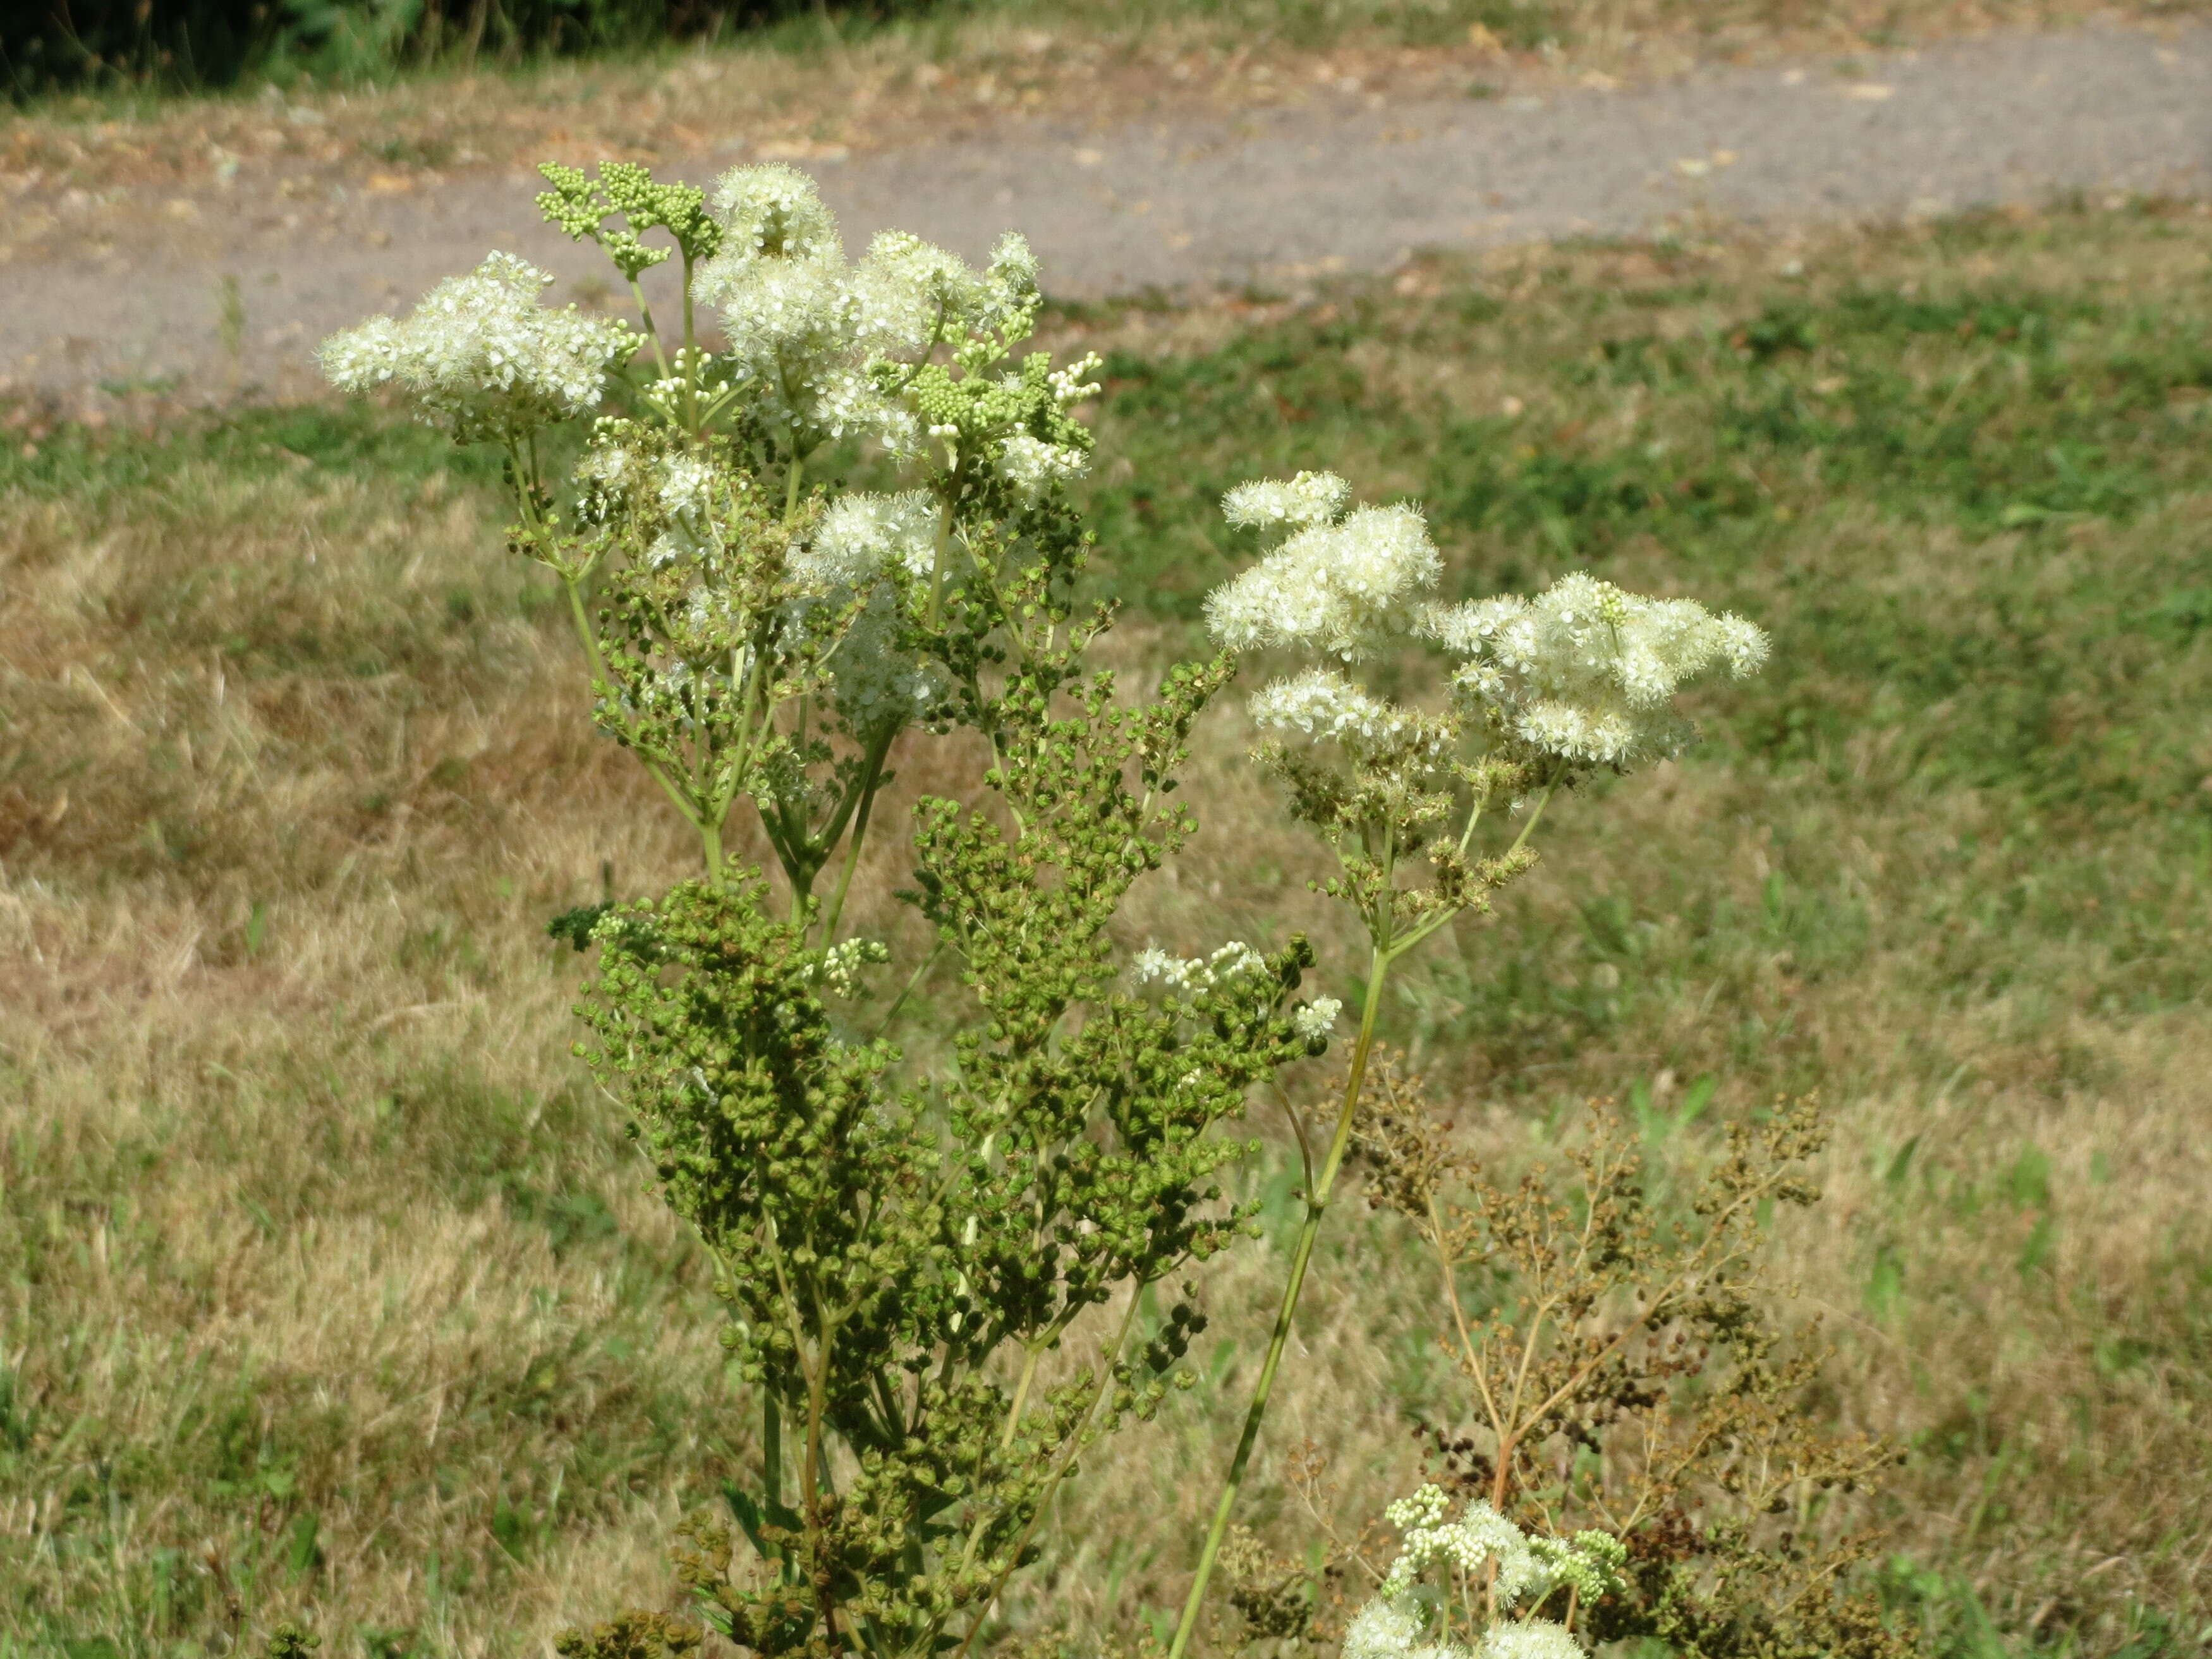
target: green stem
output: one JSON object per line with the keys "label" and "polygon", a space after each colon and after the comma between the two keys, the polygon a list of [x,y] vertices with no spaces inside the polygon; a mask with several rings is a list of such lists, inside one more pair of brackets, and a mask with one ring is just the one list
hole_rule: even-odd
{"label": "green stem", "polygon": [[763,1383],[763,1482],[766,1504],[772,1509],[781,1505],[782,1474],[782,1429],[780,1407],[772,1391]]}
{"label": "green stem", "polygon": [[933,965],[945,946],[941,938],[915,969],[883,1017],[871,1041],[881,1040],[907,1000],[918,987]]}
{"label": "green stem", "polygon": [[[720,880],[720,825],[708,827],[700,810],[672,781],[663,766],[640,753],[639,759],[685,819],[708,839],[708,865],[714,879]],[[569,601],[572,621],[585,652],[595,692],[604,687],[611,696],[612,685],[605,672],[604,659],[585,605],[580,582],[565,576],[562,583]]]}
{"label": "green stem", "polygon": [[1508,851],[1508,857],[1521,850],[1536,827],[1556,789],[1555,782],[1547,783],[1526,822]]}
{"label": "green stem", "polygon": [[683,252],[683,284],[684,347],[688,357],[695,351],[697,343],[695,322],[695,307],[692,284],[693,257],[687,248]]}
{"label": "green stem", "polygon": [[1109,1347],[1101,1358],[1097,1383],[1077,1422],[1057,1454],[1052,1468],[1036,1498],[1030,1516],[981,1601],[954,1659],[968,1659],[1005,1585],[1023,1557],[1060,1484],[1082,1449],[1097,1407],[1111,1389],[1115,1378],[1115,1369],[1136,1321],[1143,1285],[1134,1288],[1130,1302]]}
{"label": "green stem", "polygon": [[721,827],[719,822],[702,821],[699,827],[710,884],[720,886],[722,881],[725,860],[721,838]]}
{"label": "green stem", "polygon": [[854,877],[866,835],[888,744],[879,743],[871,746],[861,782],[860,800],[838,882],[823,918],[822,944],[825,949],[836,943],[836,928]]}
{"label": "green stem", "polygon": [[685,420],[691,436],[696,440],[700,433],[698,356],[692,283],[694,260],[687,247],[683,253],[682,295],[685,379]]}
{"label": "green stem", "polygon": [[1012,1446],[1018,1429],[1044,1344],[1030,1345],[1000,1440],[1000,1449],[1004,1451]]}
{"label": "green stem", "polygon": [[951,540],[951,509],[949,506],[940,509],[938,524],[933,540],[931,586],[927,615],[928,626],[933,629],[941,623],[943,596]]}
{"label": "green stem", "polygon": [[1167,1659],[1182,1659],[1190,1644],[1209,1582],[1237,1504],[1291,1330],[1320,1226],[1348,1147],[1380,1012],[1382,990],[1395,951],[1380,939],[1373,946],[1362,1016],[1334,1135],[1318,1178],[1305,1196],[1305,1213],[1294,1250],[1291,1268],[1259,1378],[1226,1481],[1206,1535],[1198,1566]]}
{"label": "green stem", "polygon": [[636,276],[630,276],[627,281],[640,314],[656,362],[659,368],[662,378],[667,378],[669,366],[653,317],[651,309]]}

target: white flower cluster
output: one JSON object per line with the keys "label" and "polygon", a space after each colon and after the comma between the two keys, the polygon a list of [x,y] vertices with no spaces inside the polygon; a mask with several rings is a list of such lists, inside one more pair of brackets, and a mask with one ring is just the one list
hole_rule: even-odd
{"label": "white flower cluster", "polygon": [[1466,1651],[1455,1644],[1436,1644],[1424,1642],[1425,1621],[1407,1601],[1378,1597],[1367,1602],[1348,1625],[1341,1648],[1342,1659],[1455,1659]]}
{"label": "white flower cluster", "polygon": [[1413,713],[1372,695],[1335,671],[1315,667],[1291,678],[1273,681],[1251,697],[1248,706],[1255,723],[1264,729],[1295,731],[1311,738],[1330,739],[1365,752],[1396,745],[1419,734],[1421,723]]}
{"label": "white flower cluster", "polygon": [[1309,1042],[1325,1038],[1333,1031],[1342,1010],[1342,1002],[1337,998],[1323,996],[1297,1008],[1292,1012],[1291,1022],[1297,1035]]}
{"label": "white flower cluster", "polygon": [[[1505,596],[1448,607],[1425,599],[1440,575],[1440,561],[1419,514],[1408,507],[1352,508],[1348,485],[1330,473],[1241,485],[1224,498],[1224,514],[1234,526],[1286,527],[1291,533],[1273,552],[1208,595],[1205,612],[1215,638],[1235,652],[1287,646],[1352,663],[1395,643],[1425,637],[1462,659],[1452,684],[1462,710],[1496,715],[1505,736],[1528,757],[1578,768],[1606,764],[1619,769],[1680,752],[1694,731],[1670,706],[1680,686],[1717,665],[1741,678],[1767,658],[1768,639],[1754,625],[1730,613],[1715,617],[1691,600],[1645,599],[1581,572],[1567,575],[1533,599]],[[1378,696],[1334,669],[1316,667],[1267,685],[1249,703],[1259,726],[1342,744],[1357,760],[1401,768],[1443,760],[1449,725]]]}
{"label": "white flower cluster", "polygon": [[1074,479],[1088,471],[1090,454],[1075,447],[1054,445],[1027,434],[1016,434],[1002,441],[999,459],[999,470],[1024,495],[1034,499],[1055,482]]}
{"label": "white flower cluster", "polygon": [[[1442,1488],[1430,1484],[1386,1510],[1387,1517],[1404,1533],[1403,1547],[1378,1593],[1352,1620],[1343,1644],[1343,1659],[1586,1659],[1581,1644],[1565,1626],[1548,1620],[1505,1617],[1517,1602],[1528,1601],[1532,1611],[1554,1589],[1571,1583],[1587,1600],[1613,1586],[1626,1552],[1611,1535],[1585,1531],[1571,1541],[1527,1536],[1489,1504],[1472,1501],[1456,1520],[1447,1520],[1450,1501]],[[1464,1583],[1486,1567],[1498,1612],[1477,1647],[1426,1639],[1427,1620],[1413,1592],[1422,1574],[1439,1567]]]}
{"label": "white flower cluster", "polygon": [[924,719],[945,702],[950,684],[942,667],[896,648],[897,600],[890,587],[875,588],[830,659],[836,706],[856,732],[872,738]]}
{"label": "white flower cluster", "polygon": [[714,526],[750,486],[746,474],[716,462],[708,453],[640,441],[637,429],[629,422],[602,418],[574,472],[591,517],[641,511],[656,529],[645,556],[655,568],[704,555],[714,539]]}
{"label": "white flower cluster", "polygon": [[896,564],[915,580],[927,580],[932,573],[939,511],[927,491],[915,490],[888,495],[856,492],[840,496],[827,511],[807,546],[793,556],[789,568],[795,579],[830,590],[842,587],[855,592],[875,583]]}
{"label": "white flower cluster", "polygon": [[539,302],[542,291],[554,277],[513,255],[494,252],[472,273],[441,281],[404,320],[380,316],[325,340],[319,355],[325,374],[339,388],[357,394],[394,384],[411,394],[426,422],[450,425],[463,441],[516,441],[540,426],[576,416],[598,405],[609,375],[635,352],[640,337],[617,321],[586,318],[573,306],[555,311]]}
{"label": "white flower cluster", "polygon": [[[1308,472],[1291,479],[1249,482],[1224,497],[1224,515],[1237,526],[1286,528],[1290,534],[1272,553],[1207,597],[1206,614],[1214,637],[1233,650],[1294,646],[1349,664],[1408,635],[1431,605],[1423,597],[1440,576],[1441,562],[1419,512],[1406,507],[1349,508],[1351,488],[1334,474]],[[1249,700],[1249,713],[1260,727],[1340,744],[1360,764],[1418,769],[1442,757],[1450,727],[1369,691],[1336,668],[1316,666],[1267,684]]]}
{"label": "white flower cluster", "polygon": [[1292,526],[1291,534],[1262,561],[1208,596],[1205,613],[1213,635],[1232,651],[1287,646],[1313,650],[1348,661],[1359,660],[1412,630],[1419,597],[1434,586],[1442,565],[1420,514],[1410,507],[1362,507],[1339,518],[1350,489],[1334,475],[1305,474],[1290,482],[1246,485],[1224,499],[1224,509],[1234,524]]}
{"label": "white flower cluster", "polygon": [[678,454],[664,458],[658,470],[657,492],[660,504],[672,516],[695,521],[709,506],[714,482],[714,472],[705,461],[695,456]]}
{"label": "white flower cluster", "polygon": [[1222,501],[1224,515],[1232,526],[1242,528],[1301,527],[1334,521],[1351,498],[1349,485],[1340,477],[1328,473],[1302,472],[1291,480],[1261,480],[1250,482],[1230,490]]}
{"label": "white flower cluster", "polygon": [[883,232],[857,265],[848,263],[835,220],[810,178],[788,166],[771,164],[735,168],[724,177],[712,199],[726,229],[720,250],[700,271],[696,292],[721,310],[735,376],[747,384],[759,413],[803,451],[824,440],[856,433],[878,436],[900,453],[911,453],[921,438],[910,413],[882,391],[867,372],[872,360],[916,358],[940,340],[991,328],[1035,307],[1036,261],[1019,236],[1003,238],[987,271],[977,272],[954,255],[904,232]]}
{"label": "white flower cluster", "polygon": [[1529,1620],[1522,1621],[1500,1621],[1487,1629],[1479,1653],[1479,1659],[1586,1659],[1583,1646],[1563,1625],[1547,1620]]}
{"label": "white flower cluster", "polygon": [[1410,1601],[1394,1601],[1378,1598],[1367,1603],[1348,1626],[1341,1650],[1342,1659],[1588,1659],[1579,1642],[1562,1626],[1551,1620],[1499,1621],[1488,1627],[1478,1649],[1454,1641],[1431,1642],[1425,1638],[1424,1621]]}
{"label": "white flower cluster", "polygon": [[1645,599],[1581,572],[1564,578],[1532,599],[1505,595],[1433,612],[1423,629],[1465,662],[1455,679],[1463,701],[1498,709],[1512,735],[1535,751],[1575,764],[1623,767],[1679,753],[1693,731],[1668,705],[1678,687],[1716,665],[1742,678],[1765,662],[1770,647],[1764,633],[1732,613],[1715,617],[1691,600]]}
{"label": "white flower cluster", "polygon": [[945,688],[943,670],[897,648],[899,592],[891,574],[895,569],[918,581],[930,577],[934,554],[938,509],[926,491],[910,491],[890,496],[858,493],[841,496],[827,512],[808,545],[793,555],[787,568],[793,581],[840,608],[860,601],[860,609],[828,659],[838,708],[855,731],[873,736],[921,717],[942,700]]}
{"label": "white flower cluster", "polygon": [[1170,994],[1187,996],[1228,984],[1265,970],[1265,959],[1257,950],[1242,941],[1230,941],[1204,958],[1177,958],[1154,946],[1139,951],[1131,963],[1130,975],[1139,985],[1157,983]]}

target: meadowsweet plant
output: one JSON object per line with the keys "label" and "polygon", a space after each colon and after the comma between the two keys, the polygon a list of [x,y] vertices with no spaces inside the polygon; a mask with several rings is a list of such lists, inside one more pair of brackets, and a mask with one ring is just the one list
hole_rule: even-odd
{"label": "meadowsweet plant", "polygon": [[[1395,965],[1457,917],[1486,910],[1492,895],[1532,867],[1534,832],[1553,797],[1599,769],[1621,774],[1680,752],[1694,732],[1672,704],[1678,689],[1708,671],[1747,676],[1765,660],[1768,642],[1752,623],[1683,601],[1638,597],[1583,573],[1568,575],[1533,598],[1504,596],[1452,606],[1435,600],[1442,562],[1419,513],[1408,507],[1353,507],[1346,483],[1330,474],[1243,485],[1224,500],[1230,525],[1276,538],[1273,550],[1207,599],[1206,622],[1229,652],[1305,658],[1305,665],[1254,692],[1247,708],[1265,738],[1254,759],[1283,784],[1290,813],[1329,846],[1338,867],[1323,888],[1358,913],[1370,941],[1364,1000],[1334,1123],[1311,1134],[1299,1123],[1305,1206],[1267,1351],[1170,1652],[1181,1659],[1191,1640],[1261,1425],[1321,1226],[1351,1143],[1385,989]],[[1358,678],[1365,665],[1416,654],[1439,668],[1413,697],[1387,696]]]}
{"label": "meadowsweet plant", "polygon": [[[1156,1317],[1140,1292],[1225,1248],[1244,1231],[1217,1176],[1250,1146],[1224,1133],[1255,1085],[1325,1048],[1335,1006],[1294,998],[1310,951],[1228,946],[1198,963],[1119,962],[1108,930],[1132,883],[1175,854],[1194,827],[1173,793],[1192,725],[1231,676],[1231,659],[1175,669],[1134,699],[1084,660],[1111,617],[1073,599],[1089,542],[1063,487],[1088,464],[1090,368],[1017,355],[1038,309],[1035,260],[1010,236],[982,270],[908,235],[885,234],[854,261],[809,180],[787,167],[739,167],[707,194],[611,165],[594,177],[548,167],[547,217],[606,251],[638,298],[636,328],[542,305],[545,276],[505,255],[438,289],[410,318],[373,321],[325,346],[331,375],[349,389],[395,388],[459,441],[501,446],[515,495],[514,544],[564,587],[600,728],[632,752],[699,838],[703,874],[665,893],[561,919],[576,945],[597,950],[582,1054],[630,1119],[656,1188],[712,1252],[726,1345],[763,1401],[758,1475],[729,1483],[726,1515],[691,1522],[677,1559],[697,1620],[630,1611],[562,1644],[594,1659],[688,1651],[711,1629],[755,1654],[916,1656],[971,1649],[1054,1492],[1098,1437],[1160,1406],[1204,1317],[1188,1288]],[[956,736],[979,759],[964,799],[922,799],[905,827],[929,949],[908,963],[853,927],[850,882],[899,750]],[[937,963],[951,1056],[933,1070],[903,1057],[900,1021]],[[872,495],[836,485],[823,457],[851,441],[874,445],[904,471],[897,490]],[[637,279],[665,259],[681,259],[681,327],[665,337]]]}

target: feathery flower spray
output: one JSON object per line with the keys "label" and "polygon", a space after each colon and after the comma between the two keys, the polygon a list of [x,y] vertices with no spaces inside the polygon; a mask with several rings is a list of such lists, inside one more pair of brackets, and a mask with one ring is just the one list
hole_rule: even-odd
{"label": "feathery flower spray", "polygon": [[[1230,524],[1280,535],[1272,550],[1207,598],[1205,616],[1217,640],[1232,652],[1300,654],[1309,665],[1267,684],[1247,705],[1264,738],[1254,758],[1285,785],[1290,812],[1330,846],[1339,866],[1322,890],[1355,907],[1370,936],[1364,1000],[1334,1128],[1299,1144],[1324,1149],[1304,1170],[1305,1210],[1267,1351],[1169,1654],[1184,1659],[1257,1440],[1319,1231],[1349,1145],[1385,988],[1394,963],[1460,915],[1487,910],[1491,896],[1534,865],[1530,838],[1553,795],[1601,767],[1619,773],[1680,753],[1695,734],[1672,702],[1679,689],[1716,668],[1741,678],[1765,660],[1765,635],[1739,617],[1711,615],[1691,600],[1643,598],[1583,573],[1569,574],[1534,597],[1506,596],[1449,607],[1432,598],[1443,566],[1420,514],[1413,507],[1352,507],[1350,486],[1331,473],[1240,485],[1222,503]],[[1392,699],[1355,678],[1362,663],[1439,650],[1455,665],[1419,704]],[[1367,1659],[1395,1659],[1398,1613],[1381,1606],[1353,1633]],[[1512,1659],[1540,1659],[1547,1636],[1528,1625],[1514,1626]],[[1518,817],[1519,828],[1484,844],[1486,821]],[[1508,1557],[1492,1553],[1493,1572],[1508,1573]]]}
{"label": "feathery flower spray", "polygon": [[379,316],[324,342],[319,355],[325,374],[339,389],[360,394],[394,385],[410,394],[423,421],[447,427],[458,442],[521,443],[546,426],[575,418],[598,407],[611,379],[643,342],[621,323],[586,318],[573,305],[557,311],[543,306],[540,296],[553,276],[513,256],[494,252],[472,273],[441,282],[404,321]]}

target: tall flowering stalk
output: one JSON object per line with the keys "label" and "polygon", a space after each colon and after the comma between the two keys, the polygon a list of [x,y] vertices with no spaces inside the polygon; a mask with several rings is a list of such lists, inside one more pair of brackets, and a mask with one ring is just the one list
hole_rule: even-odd
{"label": "tall flowering stalk", "polygon": [[[1279,533],[1275,548],[1208,598],[1206,617],[1217,641],[1234,653],[1286,652],[1320,659],[1253,695],[1248,712],[1267,737],[1254,759],[1285,785],[1291,815],[1322,837],[1338,862],[1323,890],[1354,908],[1369,939],[1364,995],[1334,1123],[1319,1145],[1299,1126],[1304,1208],[1265,1358],[1169,1654],[1187,1652],[1246,1476],[1322,1224],[1351,1143],[1389,977],[1398,963],[1460,915],[1486,910],[1492,895],[1534,866],[1533,836],[1552,797],[1599,768],[1621,773],[1680,751],[1694,733],[1671,703],[1678,687],[1712,668],[1744,677],[1765,660],[1765,636],[1741,617],[1711,615],[1691,601],[1642,598],[1583,574],[1570,574],[1531,599],[1510,595],[1449,607],[1432,599],[1442,564],[1419,513],[1407,507],[1350,507],[1350,487],[1334,475],[1310,473],[1239,487],[1223,503],[1231,525]],[[1419,647],[1439,653],[1453,665],[1427,707],[1386,697],[1354,678],[1360,665]]]}
{"label": "tall flowering stalk", "polygon": [[[637,329],[540,304],[546,275],[504,255],[438,289],[410,318],[374,320],[327,343],[324,361],[341,386],[398,388],[459,441],[501,446],[516,496],[512,544],[560,580],[588,668],[594,720],[635,756],[699,836],[704,877],[647,900],[563,919],[578,947],[597,950],[584,1057],[625,1109],[658,1191],[712,1253],[725,1343],[763,1401],[760,1477],[727,1484],[727,1517],[691,1522],[678,1563],[699,1625],[634,1611],[563,1639],[563,1652],[600,1659],[688,1652],[710,1628],[753,1653],[909,1659],[973,1647],[1081,1450],[1164,1401],[1203,1318],[1190,1289],[1160,1318],[1144,1295],[1244,1234],[1217,1175],[1252,1146],[1224,1133],[1254,1087],[1326,1047],[1324,1012],[1293,998],[1310,951],[1233,951],[1218,971],[1131,995],[1109,933],[1132,883],[1176,854],[1194,827],[1173,794],[1193,724],[1233,672],[1228,659],[1176,668],[1133,704],[1084,658],[1111,619],[1073,598],[1091,543],[1062,486],[1087,465],[1091,441],[1074,415],[1095,364],[1015,355],[1038,310],[1035,260],[1015,236],[980,270],[912,236],[887,233],[852,261],[809,180],[787,167],[738,168],[708,195],[614,165],[596,177],[548,167],[547,216],[608,252],[638,299]],[[988,750],[968,799],[923,799],[912,812],[913,904],[936,937],[882,992],[870,984],[890,945],[852,933],[851,882],[897,750],[966,727]],[[910,1068],[893,1039],[910,992],[940,962],[957,971],[949,1065]],[[878,446],[905,473],[892,494],[842,490],[819,476],[824,446],[854,438]],[[681,333],[664,338],[637,284],[644,269],[681,257]],[[581,459],[565,477],[547,471],[549,427],[590,420]],[[770,852],[756,864],[730,827],[744,805]],[[718,309],[726,346],[706,347],[700,307]]]}

